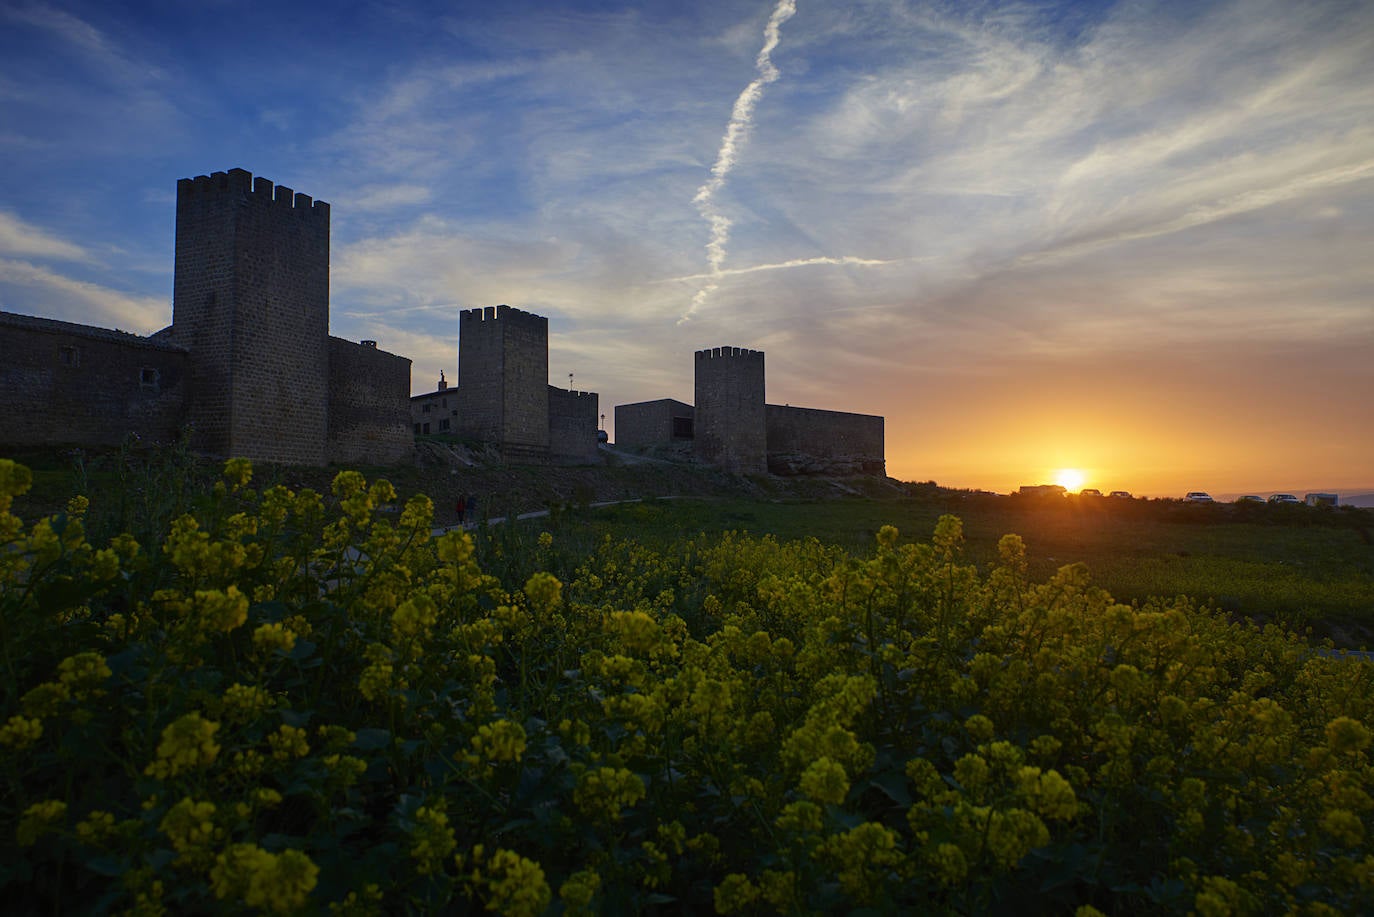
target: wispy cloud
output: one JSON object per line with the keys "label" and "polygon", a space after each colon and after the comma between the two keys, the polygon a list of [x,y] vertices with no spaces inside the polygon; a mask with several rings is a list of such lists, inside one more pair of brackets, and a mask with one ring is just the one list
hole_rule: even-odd
{"label": "wispy cloud", "polygon": [[88,260],[88,253],[80,246],[51,234],[39,227],[25,221],[10,213],[0,210],[0,254],[78,261]]}
{"label": "wispy cloud", "polygon": [[[710,234],[706,249],[710,274],[717,277],[726,258],[731,222],[716,206],[715,196],[723,188],[749,130],[755,107],[762,96],[764,87],[778,79],[779,72],[770,59],[779,42],[781,26],[796,13],[795,0],[779,0],[764,29],[764,43],[756,58],[755,64],[758,75],[737,97],[709,179],[697,191],[693,201],[702,217],[710,225]],[[688,321],[719,284],[713,280],[701,287],[694,296],[688,309],[679,320],[679,324]]]}
{"label": "wispy cloud", "polygon": [[31,290],[34,294],[33,305],[41,315],[68,321],[110,327],[142,334],[149,334],[170,323],[170,303],[157,297],[132,295],[102,285],[69,277],[38,265],[22,260],[0,258],[0,288],[10,284]]}

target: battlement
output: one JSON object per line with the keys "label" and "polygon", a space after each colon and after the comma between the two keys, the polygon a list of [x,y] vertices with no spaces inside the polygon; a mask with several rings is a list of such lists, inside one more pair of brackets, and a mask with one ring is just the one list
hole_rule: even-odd
{"label": "battlement", "polygon": [[533,328],[547,327],[547,317],[504,305],[483,307],[460,310],[460,329],[477,324],[496,322],[503,322],[514,325],[521,325]]}
{"label": "battlement", "polygon": [[260,177],[255,179],[251,172],[237,168],[226,171],[177,180],[178,202],[199,197],[237,195],[243,199],[316,219],[328,220],[331,206],[326,202],[313,200],[309,195],[295,192],[287,186],[276,185],[268,179]]}
{"label": "battlement", "polygon": [[696,361],[724,359],[755,359],[762,360],[764,355],[762,351],[733,347],[717,347],[694,352]]}

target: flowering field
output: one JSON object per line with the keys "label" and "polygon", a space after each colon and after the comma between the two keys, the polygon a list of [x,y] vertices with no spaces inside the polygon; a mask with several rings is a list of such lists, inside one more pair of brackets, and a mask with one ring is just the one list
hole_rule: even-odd
{"label": "flowering field", "polygon": [[1020,537],[1004,537],[997,562],[982,570],[962,560],[960,520],[942,517],[929,542],[913,543],[888,526],[862,557],[816,542],[723,535],[654,548],[612,539],[570,552],[549,536],[484,545],[484,573],[468,534],[431,535],[433,505],[418,496],[393,515],[391,485],[341,472],[329,494],[252,486],[250,464],[232,459],[213,493],[156,535],[87,542],[84,496],[56,516],[25,524],[9,511],[29,471],[0,459],[0,812],[0,890],[9,912],[608,913],[1042,912],[1046,913],[1355,913],[1374,898],[1374,855],[1370,854],[1372,665],[1322,654],[1284,631],[1237,624],[1187,601],[1118,605],[1076,564],[1033,582]]}

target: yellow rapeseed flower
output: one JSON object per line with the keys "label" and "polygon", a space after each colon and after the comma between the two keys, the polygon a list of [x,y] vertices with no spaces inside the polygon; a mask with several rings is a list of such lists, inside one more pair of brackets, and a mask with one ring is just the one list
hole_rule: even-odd
{"label": "yellow rapeseed flower", "polygon": [[268,738],[272,756],[274,760],[283,761],[307,756],[310,749],[305,729],[283,724],[276,733],[271,734]]}
{"label": "yellow rapeseed flower", "polygon": [[646,796],[646,789],[641,778],[624,767],[603,767],[585,770],[579,777],[574,792],[574,803],[586,814],[613,820],[618,818],[622,809],[633,805]]}
{"label": "yellow rapeseed flower", "polygon": [[506,762],[519,761],[525,752],[527,739],[526,732],[520,724],[505,719],[480,726],[471,740],[471,750],[467,758],[471,763]]}
{"label": "yellow rapeseed flower", "polygon": [[251,908],[259,908],[274,913],[292,913],[304,907],[309,893],[317,884],[318,868],[303,852],[290,849],[274,854],[252,844],[234,844],[217,856],[210,872],[211,887],[218,899],[233,897]]}
{"label": "yellow rapeseed flower", "polygon": [[507,917],[535,917],[545,911],[551,899],[551,892],[541,866],[536,862],[507,849],[499,849],[483,862],[482,847],[474,848],[474,861],[483,865],[472,874],[475,881],[480,879],[485,885],[488,898],[485,909]]}
{"label": "yellow rapeseed flower", "polygon": [[114,833],[116,821],[112,813],[101,810],[92,810],[87,817],[76,824],[76,834],[83,843],[90,844],[95,844]]}
{"label": "yellow rapeseed flower", "polygon": [[537,609],[543,611],[550,611],[557,607],[561,600],[561,594],[562,584],[554,575],[544,572],[537,572],[528,579],[523,590],[533,606]]}
{"label": "yellow rapeseed flower", "polygon": [[225,590],[196,590],[195,595],[195,606],[199,621],[206,628],[213,631],[229,632],[245,623],[249,603],[247,597],[242,594],[235,585],[231,585]]}
{"label": "yellow rapeseed flower", "polygon": [[850,782],[846,771],[843,765],[823,756],[807,767],[800,776],[799,785],[804,795],[817,802],[838,805],[842,803],[848,793]]}
{"label": "yellow rapeseed flower", "polygon": [[182,857],[193,861],[204,858],[213,844],[222,836],[223,830],[213,824],[217,806],[207,801],[199,802],[187,796],[170,808],[159,823],[159,827],[168,838],[171,845]]}
{"label": "yellow rapeseed flower", "polygon": [[220,727],[218,723],[204,719],[197,713],[188,713],[175,720],[163,730],[156,754],[156,759],[145,768],[145,774],[161,779],[165,779],[183,772],[207,767],[214,762],[221,747],[213,740]]}
{"label": "yellow rapeseed flower", "polygon": [[416,594],[396,607],[391,620],[393,634],[397,640],[403,640],[427,634],[437,621],[438,607],[432,598],[423,594]]}
{"label": "yellow rapeseed flower", "polygon": [[252,477],[253,470],[251,460],[244,458],[231,458],[224,463],[223,476],[233,490],[237,490],[247,485]]}
{"label": "yellow rapeseed flower", "polygon": [[1364,750],[1371,745],[1371,731],[1358,720],[1343,715],[1330,721],[1325,728],[1327,744],[1333,753],[1340,754]]}
{"label": "yellow rapeseed flower", "polygon": [[296,641],[296,634],[281,622],[261,624],[255,629],[252,640],[255,649],[261,653],[266,654],[276,651],[288,653],[294,648]]}
{"label": "yellow rapeseed flower", "polygon": [[1342,845],[1350,847],[1357,847],[1363,840],[1365,835],[1363,822],[1358,815],[1346,809],[1337,808],[1326,811],[1323,815],[1320,822],[1322,830]]}
{"label": "yellow rapeseed flower", "polygon": [[16,839],[21,847],[32,846],[40,836],[50,830],[59,822],[65,819],[67,811],[67,804],[61,800],[49,799],[31,805],[24,810],[16,827]]}
{"label": "yellow rapeseed flower", "polygon": [[723,879],[713,892],[713,900],[716,911],[721,914],[730,914],[748,909],[758,897],[759,891],[746,876],[740,873],[731,873]]}
{"label": "yellow rapeseed flower", "polygon": [[25,717],[21,715],[15,715],[10,717],[4,726],[0,727],[0,746],[10,747],[18,750],[26,748],[38,741],[43,731],[42,720],[37,717]]}
{"label": "yellow rapeseed flower", "polygon": [[234,721],[249,721],[259,713],[270,708],[273,703],[272,696],[264,688],[236,683],[229,686],[223,693],[221,700],[225,716]]}
{"label": "yellow rapeseed flower", "polygon": [[591,905],[601,885],[600,877],[595,872],[583,870],[574,873],[567,878],[559,889],[559,896],[563,903],[566,913],[573,915],[588,915],[592,913]]}
{"label": "yellow rapeseed flower", "polygon": [[443,870],[445,861],[456,846],[455,836],[444,810],[434,807],[422,806],[414,812],[414,826],[411,830],[410,856],[417,862],[416,869],[420,875],[431,875]]}

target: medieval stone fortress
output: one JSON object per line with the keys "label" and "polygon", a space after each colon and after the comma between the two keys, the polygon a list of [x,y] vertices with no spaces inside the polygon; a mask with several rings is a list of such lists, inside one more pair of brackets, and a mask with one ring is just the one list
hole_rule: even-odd
{"label": "medieval stone fortress", "polygon": [[[401,464],[413,459],[415,436],[445,434],[494,447],[511,463],[588,463],[598,461],[598,395],[548,385],[548,318],[504,305],[460,311],[458,386],[410,397],[410,360],[378,349],[376,341],[351,342],[329,335],[329,205],[240,169],[178,181],[172,325],[148,337],[72,323],[0,312],[0,444],[114,446],[131,434],[153,441],[174,442],[189,426],[192,448],[207,454],[294,464]],[[676,451],[733,473],[884,474],[883,417],[765,404],[763,352],[724,346],[695,353],[695,406],[668,399],[616,406],[617,448]]]}

